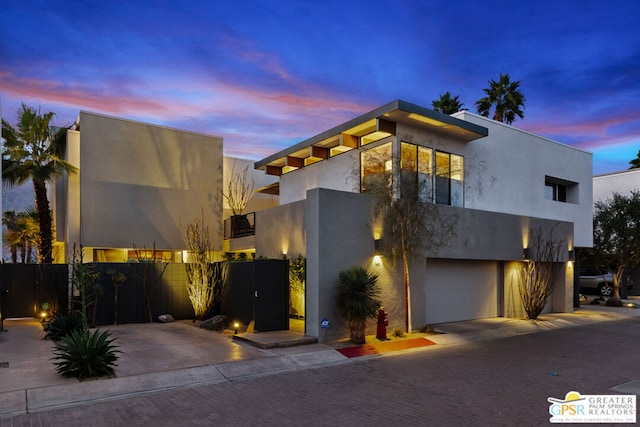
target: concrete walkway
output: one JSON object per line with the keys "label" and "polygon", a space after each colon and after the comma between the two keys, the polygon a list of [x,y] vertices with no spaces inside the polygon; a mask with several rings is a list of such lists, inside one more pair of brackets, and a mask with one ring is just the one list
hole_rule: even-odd
{"label": "concrete walkway", "polygon": [[[64,378],[56,374],[50,359],[54,345],[51,341],[42,339],[40,323],[36,319],[5,320],[6,332],[0,333],[0,417],[48,410],[54,408],[188,386],[225,382],[248,377],[343,363],[353,363],[380,355],[349,359],[328,345],[318,343],[280,348],[277,343],[294,342],[305,337],[301,333],[280,331],[275,333],[245,334],[242,339],[267,343],[266,348],[259,348],[226,335],[197,328],[187,322],[118,325],[103,328],[111,331],[121,352],[116,369],[116,378],[85,381]],[[484,319],[435,325],[435,329],[441,333],[428,337],[438,345],[405,351],[427,351],[431,348],[446,345],[457,345],[480,340],[487,340],[640,316],[640,310],[626,307],[620,308],[587,305],[571,314],[544,314],[539,321],[499,318]]]}

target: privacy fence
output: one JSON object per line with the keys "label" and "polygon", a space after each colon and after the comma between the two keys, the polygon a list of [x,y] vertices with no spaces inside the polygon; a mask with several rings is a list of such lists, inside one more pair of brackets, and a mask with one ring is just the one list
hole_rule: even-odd
{"label": "privacy fence", "polygon": [[[152,321],[156,321],[159,315],[170,314],[177,320],[194,318],[194,313],[186,287],[188,279],[185,264],[139,263],[95,263],[95,270],[99,275],[98,281],[101,291],[95,306],[95,315],[89,310],[90,321],[93,317],[97,325],[113,324],[117,317],[118,324],[150,322],[147,306],[147,297]],[[227,278],[224,283],[221,302],[211,309],[209,315],[223,314],[246,325],[255,319],[256,310],[262,322],[262,330],[287,329],[288,309],[288,264],[286,260],[257,260],[246,262],[233,262],[228,264]],[[45,302],[50,306],[50,312],[66,312],[70,304],[69,265],[1,264],[0,269],[0,313],[3,318],[26,317],[38,317]],[[116,285],[118,289],[117,307],[115,295]],[[118,273],[122,275],[120,280],[114,280]],[[148,284],[146,297],[144,283]]]}

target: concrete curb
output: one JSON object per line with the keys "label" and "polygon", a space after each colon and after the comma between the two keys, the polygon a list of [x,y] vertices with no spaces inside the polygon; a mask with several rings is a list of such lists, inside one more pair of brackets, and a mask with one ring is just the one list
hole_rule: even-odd
{"label": "concrete curb", "polygon": [[232,362],[137,375],[95,380],[5,392],[0,393],[0,417],[40,412],[52,409],[118,398],[126,396],[169,390],[184,387],[218,383],[234,380],[283,372],[342,363],[349,360],[333,349],[280,356],[272,356],[259,359]]}

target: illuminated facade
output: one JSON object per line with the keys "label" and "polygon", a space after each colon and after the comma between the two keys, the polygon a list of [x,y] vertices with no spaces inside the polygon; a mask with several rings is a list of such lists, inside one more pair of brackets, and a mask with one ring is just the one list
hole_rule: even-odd
{"label": "illuminated facade", "polygon": [[74,245],[83,248],[85,261],[112,262],[123,262],[139,256],[149,256],[155,246],[155,256],[171,262],[182,262],[184,246],[180,225],[200,218],[202,212],[211,234],[211,241],[216,249],[222,249],[222,206],[223,167],[222,138],[174,129],[81,111],[74,130],[68,131],[66,159],[79,168],[79,173],[59,179],[53,189],[53,201],[58,263],[68,260]]}
{"label": "illuminated facade", "polygon": [[[373,215],[374,198],[366,193],[385,184],[396,199],[413,194],[441,217],[452,219],[453,229],[442,244],[423,248],[412,260],[409,268],[411,288],[411,323],[415,329],[426,324],[500,316],[518,317],[523,314],[517,289],[516,276],[532,229],[553,230],[554,238],[565,243],[567,249],[559,282],[546,311],[564,312],[573,311],[573,269],[567,253],[575,247],[590,247],[592,243],[592,154],[465,111],[448,116],[413,104],[397,100],[257,162],[255,168],[279,179],[280,206],[256,213],[255,249],[258,256],[272,257],[304,255],[307,259],[306,296],[306,332],[321,339],[332,339],[344,336],[344,328],[334,308],[334,288],[339,271],[361,264],[379,275],[384,290],[382,302],[389,315],[391,328],[402,327],[405,310],[401,262],[384,259],[374,261],[375,239],[385,240],[385,230]],[[319,321],[324,318],[330,319],[335,326],[333,330],[322,331]]]}

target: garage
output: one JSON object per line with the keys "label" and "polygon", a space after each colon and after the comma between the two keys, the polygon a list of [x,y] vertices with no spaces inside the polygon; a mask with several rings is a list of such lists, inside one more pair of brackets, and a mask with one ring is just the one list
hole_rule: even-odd
{"label": "garage", "polygon": [[492,317],[498,316],[498,286],[500,276],[497,262],[491,261],[447,260],[427,259],[426,268],[424,296],[425,318],[427,324],[441,323]]}

